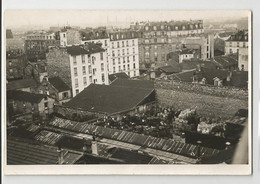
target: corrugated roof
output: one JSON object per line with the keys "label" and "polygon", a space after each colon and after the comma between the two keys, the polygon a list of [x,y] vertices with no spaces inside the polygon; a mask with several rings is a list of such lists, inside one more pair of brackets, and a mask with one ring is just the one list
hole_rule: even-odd
{"label": "corrugated roof", "polygon": [[70,87],[58,76],[56,77],[48,78],[48,80],[52,86],[56,88],[58,91],[58,92],[62,92],[65,91],[70,90]]}
{"label": "corrugated roof", "polygon": [[[124,142],[137,145],[147,148],[155,149],[164,151],[192,158],[196,158],[196,155],[198,147],[196,145],[188,144],[176,141],[172,139],[166,139],[149,136],[115,129],[106,128],[90,124],[86,124],[84,123],[67,120],[59,118],[55,118],[54,120],[50,122],[50,125],[56,127],[76,132],[95,135],[101,137],[110,139]],[[201,154],[204,157],[208,157],[213,155],[219,152],[219,150],[203,147],[201,149]]]}
{"label": "corrugated roof", "polygon": [[37,86],[37,82],[33,79],[23,79],[21,80],[17,80],[11,81],[7,83],[7,90],[16,90],[20,89],[33,87]]}
{"label": "corrugated roof", "polygon": [[71,100],[63,105],[72,108],[78,108],[89,111],[97,112],[108,113],[108,114],[113,113],[129,110],[135,107],[139,104],[147,97],[153,92],[153,89],[149,89],[139,88],[138,90],[135,88],[123,86],[109,85],[110,86],[105,85],[91,84]]}
{"label": "corrugated roof", "polygon": [[48,95],[42,94],[37,94],[28,92],[13,90],[11,90],[7,92],[7,99],[11,99],[13,100],[29,102],[34,103],[39,103],[43,98],[47,96]]}

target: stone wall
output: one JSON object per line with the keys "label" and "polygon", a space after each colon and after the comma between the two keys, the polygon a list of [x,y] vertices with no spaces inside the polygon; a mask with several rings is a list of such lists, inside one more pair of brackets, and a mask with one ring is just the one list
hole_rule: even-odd
{"label": "stone wall", "polygon": [[222,88],[207,86],[201,86],[196,84],[180,83],[172,81],[171,82],[165,81],[156,81],[155,85],[157,97],[158,102],[163,106],[172,106],[178,109],[183,110],[189,108],[196,108],[199,115],[203,117],[215,118],[228,119],[234,116],[235,113],[240,109],[248,109],[248,92],[244,90],[229,88]]}

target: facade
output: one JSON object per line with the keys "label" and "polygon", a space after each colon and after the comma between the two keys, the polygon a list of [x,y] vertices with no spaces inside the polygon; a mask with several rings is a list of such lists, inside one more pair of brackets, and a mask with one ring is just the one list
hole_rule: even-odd
{"label": "facade", "polygon": [[29,92],[34,92],[37,87],[37,83],[36,80],[32,79],[19,79],[21,80],[16,80],[8,82],[7,83],[7,91],[14,90],[19,90]]}
{"label": "facade", "polygon": [[25,40],[25,44],[24,46],[27,59],[32,62],[35,62],[39,60],[46,59],[46,52],[48,52],[48,48],[51,47],[60,45],[59,44],[59,40],[56,40],[56,38],[55,33],[46,33],[42,34],[40,33],[36,33],[38,34],[27,35]]}
{"label": "facade", "polygon": [[110,54],[109,67],[109,74],[112,74],[121,72],[125,72],[130,78],[139,76],[139,55],[138,40],[138,36],[137,32],[131,31],[127,31],[129,32],[119,32],[111,33],[109,34],[110,40],[110,50],[109,56]]}
{"label": "facade", "polygon": [[26,60],[25,55],[23,51],[19,49],[14,49],[16,50],[10,50],[6,52],[6,76],[7,80],[20,79],[23,77],[23,69],[26,65]]}
{"label": "facade", "polygon": [[44,78],[48,76],[47,68],[47,64],[46,61],[39,61],[37,62],[28,62],[27,66],[24,69],[24,78],[31,78],[35,79],[38,83],[41,83],[42,82]]}
{"label": "facade", "polygon": [[[178,51],[184,48],[193,49],[199,49],[201,54],[200,57],[204,60],[208,59],[214,56],[214,39],[213,35],[205,35],[204,32],[203,23],[202,19],[197,21],[191,21],[173,22],[175,21],[167,22],[155,22],[149,23],[149,22],[138,27],[139,43],[139,55],[140,63],[142,68],[152,68],[156,67],[163,65],[168,60],[167,55],[170,53]],[[135,29],[134,26],[131,27]]]}
{"label": "facade", "polygon": [[49,114],[53,112],[53,108],[54,102],[55,100],[47,95],[43,94],[38,94],[22,91],[18,91],[14,90],[12,91],[8,91],[7,94],[7,98],[9,114],[11,116],[21,116],[27,114],[32,114],[40,116],[44,118],[47,118]]}
{"label": "facade", "polygon": [[81,42],[81,32],[80,34],[79,30],[69,27],[65,27],[65,28],[61,30],[59,34],[60,38],[60,44],[58,44],[62,47],[64,47],[74,45],[79,45]]}
{"label": "facade", "polygon": [[83,46],[75,46],[67,47],[67,51],[69,55],[70,67],[71,80],[72,92],[73,97],[75,96],[91,83],[98,84],[104,84],[108,85],[109,84],[108,77],[108,71],[106,63],[107,63],[107,54],[103,48],[99,45],[99,44],[89,43]]}
{"label": "facade", "polygon": [[248,31],[246,30],[242,30],[237,32],[236,33],[231,35],[230,38],[225,41],[225,54],[227,54],[238,53],[241,48],[248,48]]}
{"label": "facade", "polygon": [[248,71],[248,48],[241,48],[239,49],[238,58],[238,67],[240,71]]}

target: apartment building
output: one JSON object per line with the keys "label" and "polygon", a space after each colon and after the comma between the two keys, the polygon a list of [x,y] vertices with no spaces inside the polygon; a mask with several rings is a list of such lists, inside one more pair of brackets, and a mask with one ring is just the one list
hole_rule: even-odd
{"label": "apartment building", "polygon": [[67,47],[67,53],[69,54],[70,70],[71,79],[72,93],[73,97],[77,95],[79,93],[86,87],[92,83],[97,84],[104,84],[108,85],[109,84],[108,75],[107,64],[106,66],[107,60],[107,54],[100,44],[88,43],[84,45],[83,45]]}
{"label": "apartment building", "polygon": [[236,33],[231,35],[230,38],[225,41],[225,54],[228,55],[226,54],[238,53],[241,48],[248,48],[248,31],[246,30],[241,30],[237,32]]}
{"label": "apartment building", "polygon": [[139,76],[139,58],[138,37],[138,33],[134,31],[125,31],[123,32],[117,32],[111,33],[109,34],[110,40],[110,47],[109,54],[110,58],[109,62],[109,74],[119,73],[120,72],[125,72],[130,78]]}
{"label": "apartment building", "polygon": [[74,28],[68,27],[64,27],[64,29],[63,29],[59,32],[60,42],[60,46],[63,47],[75,45],[77,45],[81,44],[81,34],[79,30]]}
{"label": "apartment building", "polygon": [[247,52],[249,52],[247,47],[243,48],[241,48],[239,49],[238,58],[238,67],[240,71],[248,71],[248,65],[249,67],[248,61],[248,57],[249,53]]}

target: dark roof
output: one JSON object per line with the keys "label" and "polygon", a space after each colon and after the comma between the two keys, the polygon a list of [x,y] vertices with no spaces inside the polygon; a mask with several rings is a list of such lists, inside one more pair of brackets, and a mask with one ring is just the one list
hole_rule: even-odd
{"label": "dark roof", "polygon": [[117,79],[110,84],[110,85],[115,86],[127,87],[136,88],[143,89],[141,88],[148,89],[154,89],[154,82],[149,80],[133,80],[121,79]]}
{"label": "dark roof", "polygon": [[160,67],[159,70],[160,70],[169,74],[176,73],[178,73],[182,71],[180,65],[181,64],[176,63],[175,67],[174,65],[173,67],[172,65]]}
{"label": "dark roof", "polygon": [[62,92],[65,91],[70,90],[70,87],[58,76],[56,77],[48,78],[48,80],[52,86],[56,88],[58,91],[58,92]]}
{"label": "dark roof", "polygon": [[248,40],[248,31],[246,30],[241,30],[236,33],[231,35],[229,39],[226,41],[242,41],[247,42]]}
{"label": "dark roof", "polygon": [[220,56],[224,55],[224,52],[220,50],[216,49],[218,50],[214,50],[214,56]]}
{"label": "dark roof", "polygon": [[124,72],[119,72],[121,73],[110,74],[109,76],[109,80],[112,81],[113,81],[118,78],[121,79],[129,79],[129,76]]}
{"label": "dark roof", "polygon": [[43,98],[47,96],[48,95],[42,94],[38,94],[27,92],[15,90],[11,90],[7,92],[7,99],[11,99],[13,100],[29,102],[34,103],[39,103]]}
{"label": "dark roof", "polygon": [[193,54],[193,49],[185,49],[181,51],[180,54]]}
{"label": "dark roof", "polygon": [[7,83],[7,90],[14,90],[26,88],[37,86],[37,82],[33,79],[23,79],[21,80],[15,80]]}
{"label": "dark roof", "polygon": [[20,165],[49,164],[57,164],[58,160],[58,154],[56,150],[57,149],[52,149],[48,147],[40,145],[25,142],[18,140],[11,140],[9,137],[7,140],[7,164],[10,165]]}
{"label": "dark roof", "polygon": [[110,40],[112,41],[116,40],[120,40],[133,39],[138,38],[138,33],[134,31],[122,31],[120,32],[113,32],[109,33]]}
{"label": "dark roof", "polygon": [[109,38],[109,36],[106,30],[95,30],[90,32],[86,32],[83,30],[81,30],[82,34],[81,32],[83,38],[82,39],[83,41],[88,40],[104,39]]}
{"label": "dark roof", "polygon": [[105,85],[91,84],[71,100],[63,105],[65,106],[75,108],[79,108],[84,110],[97,112],[108,113],[114,113],[132,109],[137,106],[147,97],[153,92],[153,89],[146,89],[140,88],[138,89],[129,87],[112,85]]}
{"label": "dark roof", "polygon": [[247,90],[248,86],[248,72],[246,71],[233,71],[232,74],[231,79],[229,83],[227,83],[227,85],[233,86],[241,88],[246,88]]}
{"label": "dark roof", "polygon": [[101,45],[97,43],[98,44],[92,43],[87,43],[84,45],[77,45],[77,46],[75,45],[67,47],[67,50],[68,54],[72,55],[73,56],[79,55],[92,54],[106,51],[101,47]]}
{"label": "dark roof", "polygon": [[[8,137],[7,142],[7,164],[10,165],[33,165],[58,164],[58,156],[57,149],[54,147],[44,145],[40,145],[32,141],[26,141],[18,140]],[[64,158],[63,156],[64,161],[63,164],[72,164],[76,162],[81,156],[81,154],[76,153],[65,150],[63,150],[64,152]]]}
{"label": "dark roof", "polygon": [[225,68],[231,66],[237,65],[238,63],[238,55],[236,54],[231,54],[229,55],[217,56],[213,58],[213,62],[214,61],[221,66]]}
{"label": "dark roof", "polygon": [[220,33],[218,34],[220,38],[221,37],[227,37],[233,35],[231,34],[235,34],[232,32],[223,32],[225,33]]}

